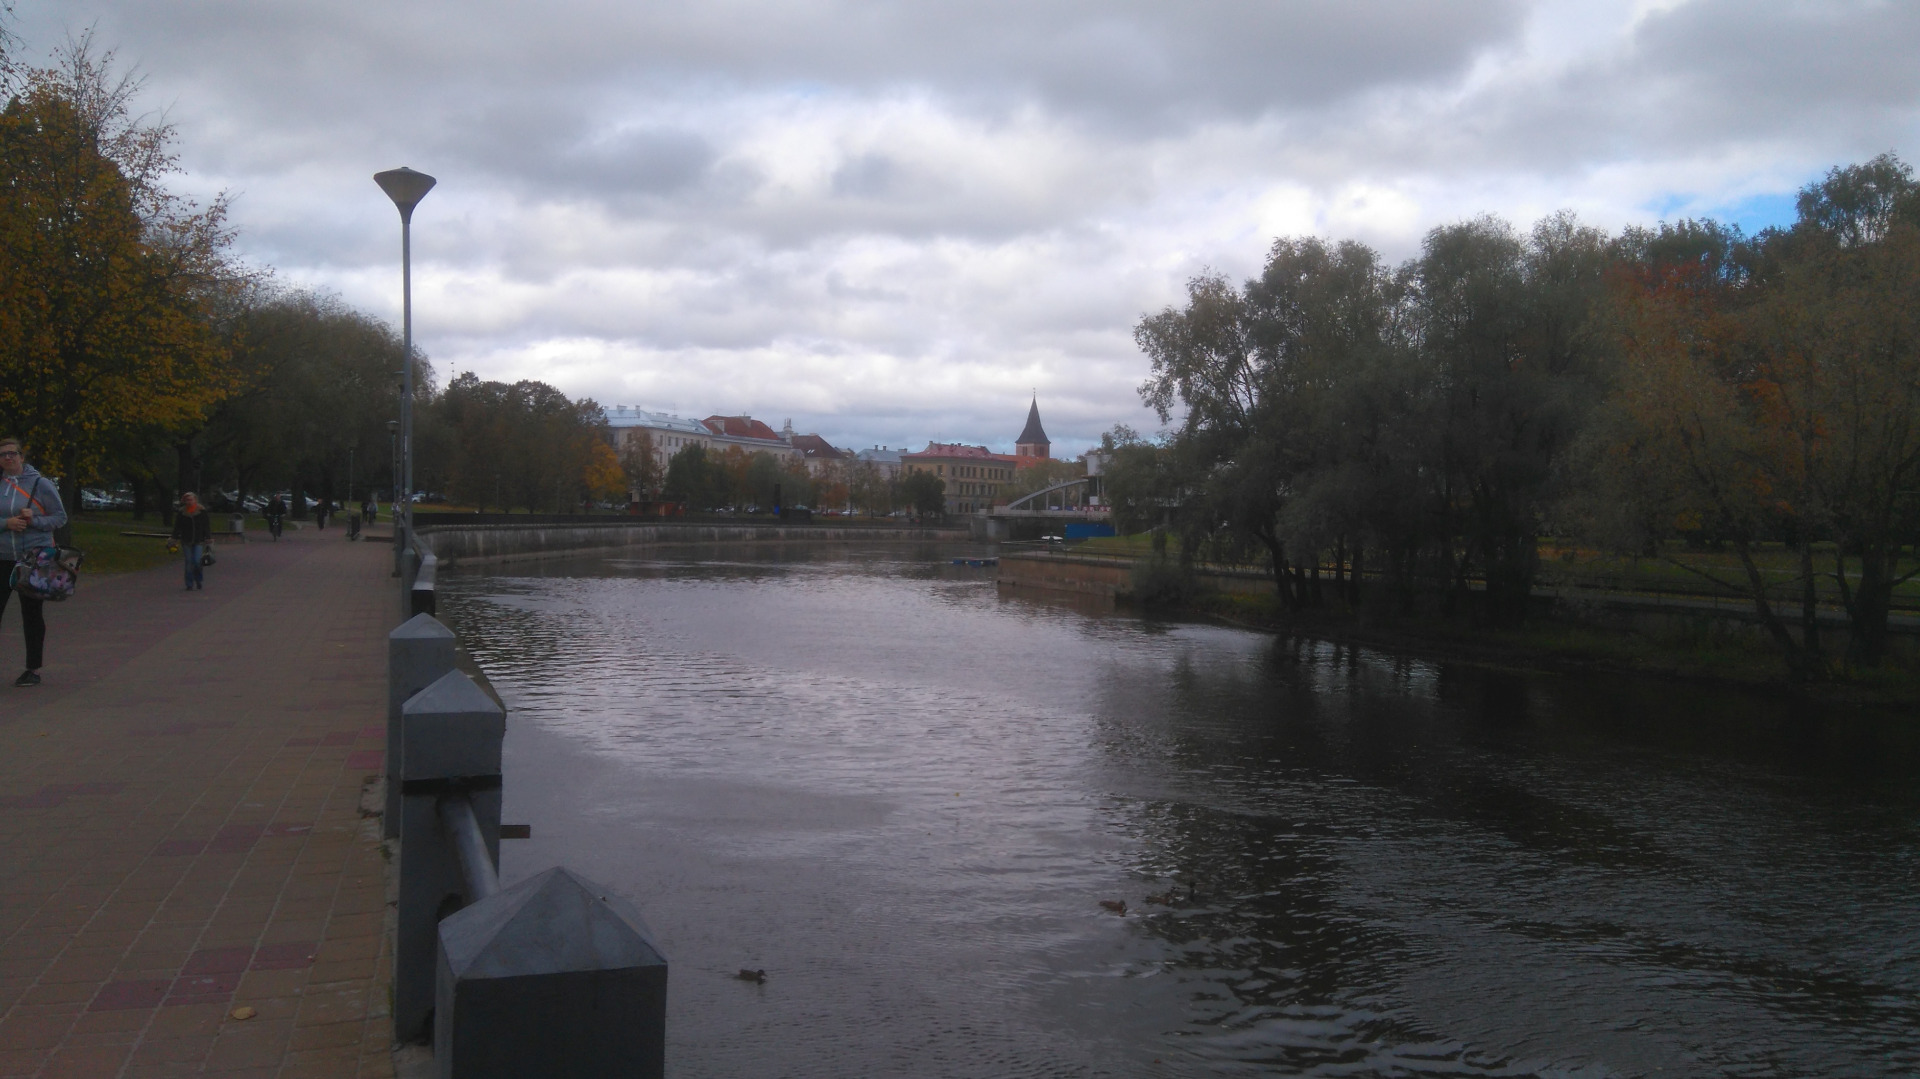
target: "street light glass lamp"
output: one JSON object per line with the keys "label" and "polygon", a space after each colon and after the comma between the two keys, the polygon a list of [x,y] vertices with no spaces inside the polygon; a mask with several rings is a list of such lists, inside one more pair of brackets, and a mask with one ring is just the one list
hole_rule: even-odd
{"label": "street light glass lamp", "polygon": [[404,222],[410,221],[412,210],[436,184],[435,177],[404,167],[375,174],[374,178],[376,182],[398,208]]}

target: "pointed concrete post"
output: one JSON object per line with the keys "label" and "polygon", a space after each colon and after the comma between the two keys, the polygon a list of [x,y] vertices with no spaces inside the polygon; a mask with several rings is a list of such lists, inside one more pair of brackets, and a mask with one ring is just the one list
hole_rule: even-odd
{"label": "pointed concrete post", "polygon": [[501,797],[501,758],[506,716],[500,706],[461,671],[450,671],[406,702],[402,709],[400,860],[394,968],[394,1021],[396,1041],[424,1040],[433,1005],[438,920],[462,905],[465,880],[456,848],[440,826],[437,802],[453,790],[466,793],[483,836],[487,855],[497,867]]}
{"label": "pointed concrete post", "polygon": [[639,915],[626,901],[564,868],[552,868],[449,916],[440,923],[434,1027],[434,1063],[439,1079],[571,1079],[575,1077],[658,1077],[663,1075],[668,964]]}
{"label": "pointed concrete post", "polygon": [[430,615],[416,615],[388,634],[389,684],[385,767],[386,787],[383,832],[385,839],[399,836],[401,796],[400,768],[401,746],[401,709],[407,700],[456,667],[456,639],[451,630]]}

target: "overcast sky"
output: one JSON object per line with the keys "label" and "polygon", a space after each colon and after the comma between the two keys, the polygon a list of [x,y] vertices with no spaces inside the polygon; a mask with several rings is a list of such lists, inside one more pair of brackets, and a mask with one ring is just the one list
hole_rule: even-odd
{"label": "overcast sky", "polygon": [[857,447],[962,440],[1010,450],[1034,388],[1057,455],[1077,452],[1117,421],[1153,428],[1134,391],[1147,370],[1130,334],[1140,315],[1180,301],[1186,279],[1207,267],[1247,276],[1280,234],[1359,238],[1401,260],[1432,226],[1489,211],[1523,224],[1563,206],[1604,227],[1705,213],[1752,227],[1790,220],[1793,190],[1833,166],[1889,151],[1920,158],[1920,3],[1740,0],[1555,2],[938,0],[585,0],[417,2],[394,0],[16,0],[16,27],[31,61],[85,28],[149,78],[144,103],[178,125],[185,191],[234,193],[241,252],[288,284],[323,289],[398,323],[398,217],[369,176],[404,163],[441,180],[415,215],[416,339],[442,373],[548,380],[572,395],[699,416],[743,412]]}

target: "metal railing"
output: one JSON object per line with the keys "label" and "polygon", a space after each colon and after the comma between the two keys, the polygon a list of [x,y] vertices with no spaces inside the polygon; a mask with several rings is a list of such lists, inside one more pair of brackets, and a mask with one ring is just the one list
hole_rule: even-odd
{"label": "metal railing", "polygon": [[[619,897],[564,867],[550,868],[503,887],[498,874],[505,709],[457,666],[455,635],[429,613],[416,613],[389,635],[389,718],[386,833],[398,841],[398,903],[393,978],[393,1016],[396,1041],[432,1041],[436,1074],[452,1079],[663,1075],[667,964],[637,911]],[[411,570],[424,570],[431,595],[431,551]],[[420,576],[404,574],[410,597]]]}

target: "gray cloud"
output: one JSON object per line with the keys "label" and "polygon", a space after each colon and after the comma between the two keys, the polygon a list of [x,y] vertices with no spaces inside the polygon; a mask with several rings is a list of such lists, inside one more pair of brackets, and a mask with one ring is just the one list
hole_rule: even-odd
{"label": "gray cloud", "polygon": [[747,408],[860,443],[956,438],[1007,442],[1035,385],[1056,439],[1086,442],[1115,421],[1150,426],[1132,391],[1145,372],[1129,333],[1138,315],[1178,299],[1183,279],[1205,267],[1249,273],[1276,232],[1354,235],[1403,257],[1432,224],[1491,209],[1521,219],[1567,205],[1605,226],[1646,218],[1646,205],[1711,205],[1790,189],[1830,165],[1890,149],[1911,153],[1920,129],[1920,9],[1900,3],[1715,0],[1609,4],[1577,0],[1115,3],[949,2],[520,3],[262,4],[249,0],[23,0],[17,28],[36,50],[87,24],[151,75],[149,101],[179,123],[189,190],[233,189],[246,253],[382,314],[395,304],[395,218],[367,178],[403,162],[442,178],[416,219],[420,337],[445,370],[549,379],[572,393],[701,413]]}

